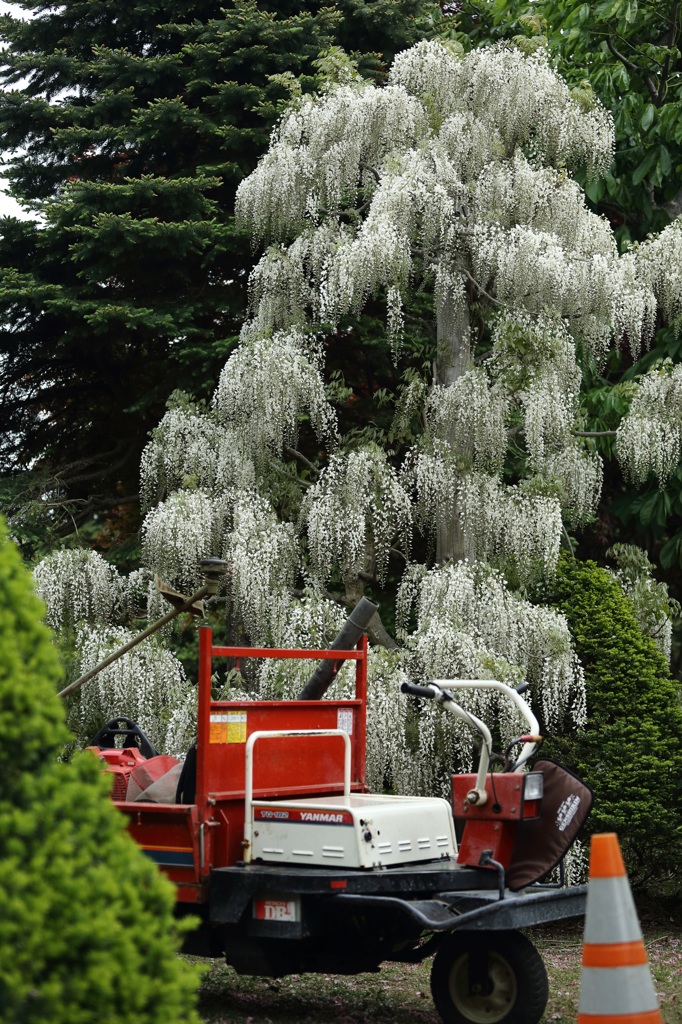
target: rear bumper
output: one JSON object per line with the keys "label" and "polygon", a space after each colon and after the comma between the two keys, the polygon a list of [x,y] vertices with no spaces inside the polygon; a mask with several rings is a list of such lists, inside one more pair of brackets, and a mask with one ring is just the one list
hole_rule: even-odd
{"label": "rear bumper", "polygon": [[553,890],[531,890],[520,893],[505,893],[503,900],[496,894],[473,891],[466,893],[444,892],[429,900],[407,900],[393,897],[340,895],[334,900],[337,905],[346,904],[350,912],[361,909],[383,912],[389,910],[397,911],[426,931],[439,932],[458,930],[480,931],[489,930],[512,930],[584,915],[587,886]]}
{"label": "rear bumper", "polygon": [[530,889],[517,893],[506,891],[500,899],[496,872],[483,869],[464,869],[449,861],[374,871],[334,871],[253,864],[211,871],[209,918],[215,924],[237,924],[248,910],[254,897],[286,893],[327,905],[336,915],[364,913],[369,916],[402,918],[406,926],[428,932],[445,932],[457,929],[474,930],[509,930],[584,915],[587,886],[559,889]]}

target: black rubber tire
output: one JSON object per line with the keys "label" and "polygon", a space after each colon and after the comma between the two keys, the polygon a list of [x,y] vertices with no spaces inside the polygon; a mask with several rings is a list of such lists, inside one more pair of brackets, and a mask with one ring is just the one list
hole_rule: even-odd
{"label": "black rubber tire", "polygon": [[[538,1024],[544,1012],[548,998],[548,978],[542,958],[530,941],[517,931],[502,931],[483,934],[468,932],[453,932],[444,939],[436,954],[431,974],[431,991],[436,1008],[445,1024]],[[487,984],[482,992],[470,992],[469,958],[470,955],[485,955],[487,959]]]}

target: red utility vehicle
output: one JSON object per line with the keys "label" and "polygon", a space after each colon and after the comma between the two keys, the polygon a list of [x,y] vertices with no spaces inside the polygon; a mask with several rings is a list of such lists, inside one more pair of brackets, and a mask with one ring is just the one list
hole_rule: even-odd
{"label": "red utility vehicle", "polygon": [[[491,1024],[537,1024],[547,1001],[547,977],[540,955],[519,929],[584,913],[585,887],[544,886],[537,883],[560,860],[590,808],[591,794],[579,780],[550,762],[537,762],[530,771],[521,769],[539,739],[533,712],[514,689],[487,681],[447,681],[447,687],[495,686],[516,703],[530,728],[507,752],[506,771],[488,772],[491,737],[486,725],[462,709],[444,684],[404,685],[413,695],[435,699],[468,722],[482,737],[481,763],[475,775],[453,777],[453,806],[443,799],[368,794],[365,779],[367,640],[345,650],[279,650],[214,646],[210,628],[199,629],[198,741],[182,764],[157,753],[134,722],[115,718],[91,743],[113,775],[113,799],[129,820],[130,834],[177,887],[178,912],[199,915],[202,925],[187,941],[190,953],[224,957],[240,973],[274,976],[302,972],[356,973],[376,970],[383,961],[418,962],[435,951],[431,988],[438,1013],[450,1024],[487,1021]],[[347,700],[217,701],[210,696],[214,661],[225,658],[290,658],[319,660],[334,670],[345,660],[356,664],[355,698]],[[515,764],[510,758],[519,743],[523,746]]]}

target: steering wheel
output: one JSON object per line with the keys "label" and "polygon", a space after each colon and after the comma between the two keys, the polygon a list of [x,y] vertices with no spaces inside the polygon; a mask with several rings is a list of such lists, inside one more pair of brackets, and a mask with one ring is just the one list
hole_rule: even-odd
{"label": "steering wheel", "polygon": [[158,752],[149,739],[136,723],[126,717],[118,717],[108,722],[101,728],[90,742],[88,746],[95,746],[106,749],[110,749],[116,747],[116,736],[122,736],[127,737],[124,746],[137,746],[142,756],[147,759],[158,756]]}

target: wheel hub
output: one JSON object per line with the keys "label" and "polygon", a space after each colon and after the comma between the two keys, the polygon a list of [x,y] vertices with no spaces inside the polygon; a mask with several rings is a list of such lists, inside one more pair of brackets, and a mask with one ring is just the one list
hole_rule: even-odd
{"label": "wheel hub", "polygon": [[456,960],[452,967],[450,977],[450,994],[453,1004],[462,1015],[475,1024],[495,1024],[505,1018],[515,1003],[517,996],[517,983],[513,972],[505,960],[494,951],[488,951],[488,977],[487,984],[476,983],[471,986],[469,971],[469,955],[463,955]]}

